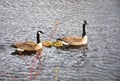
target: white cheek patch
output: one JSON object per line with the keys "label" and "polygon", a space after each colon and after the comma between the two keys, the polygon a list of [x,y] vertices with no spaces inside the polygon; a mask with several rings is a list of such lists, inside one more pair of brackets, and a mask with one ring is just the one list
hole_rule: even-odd
{"label": "white cheek patch", "polygon": [[42,34],[40,32],[37,33]]}

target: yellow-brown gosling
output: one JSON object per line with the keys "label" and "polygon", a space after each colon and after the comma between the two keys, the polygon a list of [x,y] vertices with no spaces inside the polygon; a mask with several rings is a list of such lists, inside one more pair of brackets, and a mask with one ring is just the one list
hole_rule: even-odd
{"label": "yellow-brown gosling", "polygon": [[63,46],[63,43],[60,41],[55,41],[54,43],[53,41],[53,46],[56,46],[54,47],[59,48]]}
{"label": "yellow-brown gosling", "polygon": [[82,45],[87,44],[87,37],[85,27],[87,24],[86,20],[84,20],[83,25],[83,32],[82,37],[78,36],[68,36],[57,39],[57,41],[60,41],[64,44],[62,45],[74,46],[78,46]]}
{"label": "yellow-brown gosling", "polygon": [[37,39],[37,43],[36,43],[32,41],[18,42],[13,45],[10,45],[15,48],[17,49],[15,50],[22,54],[22,52],[28,51],[29,52],[37,51],[35,52],[43,50],[42,49],[42,42],[40,40],[40,35],[44,33],[41,31],[37,31],[37,38],[36,36]]}
{"label": "yellow-brown gosling", "polygon": [[52,47],[53,45],[52,41],[42,41],[42,45],[45,47]]}

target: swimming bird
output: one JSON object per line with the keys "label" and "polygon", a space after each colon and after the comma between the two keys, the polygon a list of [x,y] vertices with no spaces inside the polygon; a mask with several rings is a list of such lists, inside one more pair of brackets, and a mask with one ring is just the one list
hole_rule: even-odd
{"label": "swimming bird", "polygon": [[16,48],[16,51],[20,52],[18,53],[27,52],[32,52],[42,50],[42,44],[40,40],[40,35],[44,33],[41,31],[37,31],[37,37],[36,35],[37,41],[37,43],[36,43],[32,41],[18,42],[13,45],[10,45],[15,48]]}
{"label": "swimming bird", "polygon": [[45,47],[52,47],[53,45],[52,41],[47,41],[49,40],[45,41],[42,41],[42,45]]}
{"label": "swimming bird", "polygon": [[63,43],[60,41],[55,41],[54,43],[53,41],[53,46],[57,47],[55,48],[59,48],[63,47]]}
{"label": "swimming bird", "polygon": [[87,37],[85,28],[87,24],[87,22],[88,21],[84,20],[83,25],[83,32],[82,37],[78,36],[68,36],[56,39],[58,40],[56,41],[60,41],[64,44],[62,45],[73,46],[80,46],[86,44],[87,44]]}

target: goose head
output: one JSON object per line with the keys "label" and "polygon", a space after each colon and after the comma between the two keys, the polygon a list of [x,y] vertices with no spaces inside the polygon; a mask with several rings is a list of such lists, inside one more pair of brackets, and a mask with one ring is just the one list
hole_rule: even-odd
{"label": "goose head", "polygon": [[86,20],[84,20],[84,24],[87,25],[88,25],[88,24]]}
{"label": "goose head", "polygon": [[37,34],[41,35],[42,33],[43,35],[43,31],[37,31]]}
{"label": "goose head", "polygon": [[87,25],[88,25],[87,21],[85,20],[80,23]]}

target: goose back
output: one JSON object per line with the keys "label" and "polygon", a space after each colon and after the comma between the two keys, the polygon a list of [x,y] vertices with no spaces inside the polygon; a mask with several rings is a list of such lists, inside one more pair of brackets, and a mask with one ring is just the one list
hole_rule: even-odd
{"label": "goose back", "polygon": [[64,42],[69,44],[70,45],[78,45],[82,40],[82,38],[78,36],[66,36],[68,37],[64,37],[58,40],[63,41],[64,41]]}
{"label": "goose back", "polygon": [[87,36],[85,36],[82,38],[78,36],[66,36],[68,37],[64,37],[60,39],[57,40],[59,40],[69,44],[70,45],[80,45],[88,43],[87,42]]}
{"label": "goose back", "polygon": [[28,41],[24,42],[20,42],[19,44],[19,42],[14,45],[16,46],[14,47],[19,48],[25,51],[35,51],[37,46],[37,44],[35,42],[31,41]]}

